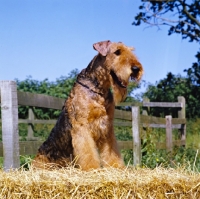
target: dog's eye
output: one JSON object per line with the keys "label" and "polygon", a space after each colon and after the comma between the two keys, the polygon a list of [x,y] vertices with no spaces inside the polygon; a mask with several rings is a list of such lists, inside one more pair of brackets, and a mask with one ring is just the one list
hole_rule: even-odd
{"label": "dog's eye", "polygon": [[121,54],[121,50],[119,49],[114,52],[114,54],[118,56]]}

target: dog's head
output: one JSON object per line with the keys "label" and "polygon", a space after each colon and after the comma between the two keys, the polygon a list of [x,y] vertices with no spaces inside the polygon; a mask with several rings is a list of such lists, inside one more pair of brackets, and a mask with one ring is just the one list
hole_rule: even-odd
{"label": "dog's head", "polygon": [[104,65],[106,66],[110,73],[110,79],[113,91],[113,92],[115,103],[118,103],[124,100],[126,96],[127,92],[127,87],[130,79],[131,79],[137,82],[141,79],[143,72],[143,68],[141,64],[136,57],[132,52],[134,49],[130,47],[125,46],[122,42],[117,43],[113,43],[109,41],[104,41],[102,42],[98,42],[93,45],[94,49],[98,51],[100,55],[105,57],[105,63]]}

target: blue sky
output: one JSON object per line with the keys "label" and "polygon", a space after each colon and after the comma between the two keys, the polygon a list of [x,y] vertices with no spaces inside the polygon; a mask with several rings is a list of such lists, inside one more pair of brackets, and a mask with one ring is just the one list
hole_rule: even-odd
{"label": "blue sky", "polygon": [[142,80],[153,83],[165,77],[168,72],[184,75],[183,70],[190,67],[196,61],[194,56],[199,48],[199,44],[194,42],[190,43],[186,40],[182,40],[180,35],[167,36],[167,28],[163,27],[160,30],[143,25],[138,27],[131,25],[135,16],[139,11],[140,0],[56,0],[0,0],[0,80],[12,80],[16,79],[23,80],[30,76],[34,79],[39,80],[43,80],[47,77],[50,81],[54,81],[61,76],[65,76],[71,71],[76,68],[80,70],[86,67],[90,61],[97,53],[93,49],[92,45],[98,41],[109,40],[117,42],[120,41],[135,48],[135,53],[143,65],[145,72]]}

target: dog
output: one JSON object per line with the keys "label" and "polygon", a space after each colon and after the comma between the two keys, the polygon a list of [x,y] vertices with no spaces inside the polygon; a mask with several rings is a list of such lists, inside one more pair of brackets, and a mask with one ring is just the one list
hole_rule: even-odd
{"label": "dog", "polygon": [[124,162],[119,151],[114,133],[113,121],[115,105],[125,100],[127,92],[127,87],[130,79],[137,81],[141,79],[143,72],[143,67],[136,57],[132,52],[133,48],[125,46],[122,42],[116,43],[109,41],[98,42],[94,44],[93,47],[98,53],[92,60],[87,67],[80,72],[68,97],[65,102],[61,113],[47,140],[41,145],[35,158],[32,163],[33,168],[47,168],[47,165],[56,165],[62,167],[68,166],[70,162],[75,160],[77,165],[83,170],[87,171],[93,169],[97,169],[103,167],[109,167],[124,168]]}

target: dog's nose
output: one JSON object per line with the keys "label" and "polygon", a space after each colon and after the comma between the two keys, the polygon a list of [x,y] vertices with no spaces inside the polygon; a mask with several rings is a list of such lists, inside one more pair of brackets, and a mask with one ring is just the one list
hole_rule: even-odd
{"label": "dog's nose", "polygon": [[139,67],[135,66],[133,66],[132,69],[133,73],[137,74],[140,70]]}

